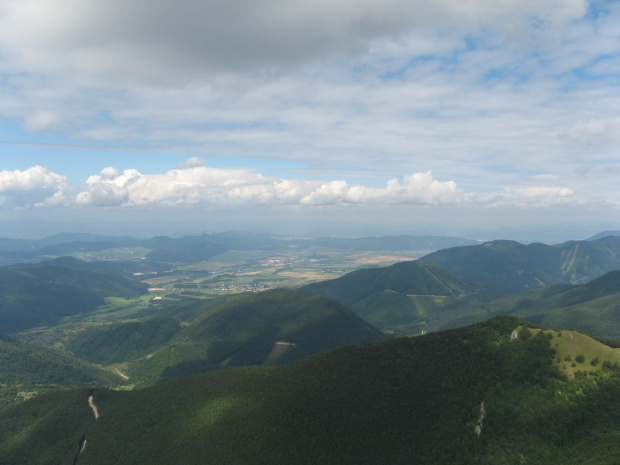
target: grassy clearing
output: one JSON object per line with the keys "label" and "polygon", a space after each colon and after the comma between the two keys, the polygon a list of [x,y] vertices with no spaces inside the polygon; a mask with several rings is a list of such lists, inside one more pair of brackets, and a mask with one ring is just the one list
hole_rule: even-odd
{"label": "grassy clearing", "polygon": [[605,362],[612,364],[620,364],[620,349],[613,349],[590,337],[576,331],[546,331],[554,336],[551,342],[552,347],[556,350],[556,362],[564,372],[572,376],[578,371],[583,371],[588,372],[601,370]]}
{"label": "grassy clearing", "polygon": [[[556,352],[554,360],[556,365],[565,373],[572,377],[579,371],[586,372],[594,372],[601,371],[606,364],[615,365],[620,365],[620,349],[614,349],[588,336],[577,331],[569,330],[562,331],[544,330],[544,333],[551,337],[551,346]],[[534,334],[540,331],[538,328],[529,330]],[[521,338],[523,328],[520,327],[517,330]]]}

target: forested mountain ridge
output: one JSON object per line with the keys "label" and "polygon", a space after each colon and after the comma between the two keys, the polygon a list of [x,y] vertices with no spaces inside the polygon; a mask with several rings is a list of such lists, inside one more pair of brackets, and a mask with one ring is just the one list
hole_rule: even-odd
{"label": "forested mountain ridge", "polygon": [[555,284],[569,283],[574,284],[582,284],[620,267],[620,236],[607,236],[594,241],[572,241],[554,246],[537,243],[526,245],[513,241],[492,241],[481,245],[450,248],[434,252],[422,258],[423,261],[434,261],[453,273],[464,278],[490,286],[496,286],[507,293],[521,292]]}
{"label": "forested mountain ridge", "polygon": [[[487,310],[487,314],[511,314],[526,319],[531,322],[558,329],[569,328],[579,330],[598,337],[620,339],[620,269],[608,273],[586,284],[580,285],[560,285],[552,286],[527,293],[510,295],[496,300],[480,304]],[[467,314],[472,307],[465,303],[459,308],[455,305],[454,313]]]}
{"label": "forested mountain ridge", "polygon": [[[594,371],[563,374],[560,340],[570,343],[568,335],[525,328],[527,323],[512,317],[503,317],[467,327],[414,338],[404,337],[341,348],[280,367],[244,367],[215,371],[167,382],[139,391],[119,392],[96,389],[91,392],[100,417],[95,419],[87,404],[88,390],[41,396],[0,414],[0,454],[8,464],[69,464],[78,458],[81,465],[120,463],[144,464],[195,463],[242,463],[246,464],[283,463],[341,465],[400,463],[440,464],[461,463],[498,465],[524,462],[535,464],[577,464],[589,460],[602,465],[617,463],[620,452],[620,371],[606,360],[597,361]],[[62,419],[63,429],[51,427]]]}
{"label": "forested mountain ridge", "polygon": [[43,325],[55,324],[61,317],[91,311],[104,303],[104,297],[113,296],[130,297],[146,293],[147,286],[118,272],[108,271],[102,272],[97,264],[90,264],[71,258],[30,265],[15,265],[0,267],[0,332],[13,332]]}
{"label": "forested mountain ridge", "polygon": [[119,385],[123,382],[121,378],[96,366],[37,347],[0,338],[0,410],[22,399],[31,397],[54,389],[84,386],[98,387]]}
{"label": "forested mountain ridge", "polygon": [[[359,315],[383,331],[393,331],[406,334],[419,334],[423,331],[435,331],[439,329],[456,328],[498,315],[511,314],[548,327],[578,329],[598,337],[620,338],[620,270],[614,270],[585,284],[578,285],[564,284],[551,285],[531,291],[506,295],[496,283],[479,284],[457,277],[439,265],[425,259],[412,262],[404,262],[387,267],[361,270],[350,273],[339,278],[304,286],[304,290],[331,297],[348,306]],[[499,279],[506,279],[518,269],[514,266],[504,266],[505,275]],[[491,248],[505,246],[509,252],[515,247],[513,243],[494,244]],[[519,278],[528,280],[522,273]],[[526,246],[518,245],[519,250]],[[463,251],[457,250],[457,256]],[[464,254],[471,254],[471,249]]]}
{"label": "forested mountain ridge", "polygon": [[130,363],[127,371],[132,379],[149,382],[163,378],[167,379],[201,371],[229,366],[250,365],[280,365],[341,346],[371,341],[384,337],[380,332],[346,308],[333,300],[299,291],[280,289],[235,298],[213,308],[207,304],[205,313],[180,330],[167,342],[148,355]]}
{"label": "forested mountain ridge", "polygon": [[306,291],[330,297],[349,307],[359,315],[382,330],[397,330],[401,332],[413,332],[418,325],[433,317],[435,312],[450,301],[469,295],[488,292],[484,287],[456,276],[439,265],[429,261],[409,261],[395,264],[388,267],[357,270],[339,278],[315,283],[301,288]]}

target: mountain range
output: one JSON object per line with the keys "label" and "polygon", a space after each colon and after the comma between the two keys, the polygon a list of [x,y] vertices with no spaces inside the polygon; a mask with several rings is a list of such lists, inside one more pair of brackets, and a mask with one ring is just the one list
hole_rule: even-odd
{"label": "mountain range", "polygon": [[[414,338],[403,337],[337,349],[279,367],[242,367],[209,372],[162,383],[145,389],[126,392],[97,389],[52,393],[0,412],[0,455],[7,464],[78,463],[82,465],[121,463],[144,464],[205,463],[368,465],[391,463],[447,464],[580,463],[615,464],[620,454],[620,402],[620,372],[616,367],[617,352],[591,339],[580,340],[582,353],[567,363],[575,334],[542,330],[513,317],[501,317],[488,322]],[[590,369],[572,374],[564,366],[587,365]],[[602,349],[608,358],[590,359],[590,351]]]}
{"label": "mountain range", "polygon": [[[528,246],[504,241],[469,247],[448,249],[431,254],[418,261],[404,262],[387,267],[355,271],[339,278],[304,286],[304,290],[332,298],[347,306],[381,330],[409,334],[459,327],[489,318],[495,315],[512,314],[549,327],[578,329],[599,337],[620,338],[620,271],[616,270],[600,275],[604,269],[613,268],[615,248],[620,242],[620,238],[607,237],[593,242],[594,252],[579,243],[566,244],[562,247],[553,247],[536,244]],[[561,264],[570,252],[572,268]],[[548,282],[566,282],[561,284],[542,286],[543,278]],[[558,259],[554,267],[549,255]],[[440,258],[443,266],[431,260]],[[572,280],[586,284],[568,284]],[[564,268],[571,274],[562,274]],[[504,285],[506,281],[513,283],[509,286]],[[590,281],[589,276],[598,276]]]}
{"label": "mountain range", "polygon": [[222,233],[204,234],[195,236],[173,237],[160,236],[144,239],[121,236],[117,237],[86,234],[58,234],[44,239],[27,241],[28,240],[0,238],[0,263],[11,264],[37,261],[64,256],[122,248],[142,248],[148,251],[146,258],[149,262],[180,263],[193,263],[206,260],[232,250],[242,251],[261,250],[288,250],[292,248],[303,250],[314,248],[354,252],[411,250],[430,251],[448,247],[477,244],[477,241],[456,237],[434,236],[395,236],[348,238],[289,238],[246,232],[230,231]]}
{"label": "mountain range", "polygon": [[[303,287],[205,299],[184,297],[105,319],[88,315],[110,296],[137,297],[147,290],[119,261],[84,262],[70,257],[0,268],[0,325],[11,336],[0,336],[0,463],[5,464],[213,463],[250,464],[448,464],[579,463],[616,464],[620,454],[620,238],[611,231],[587,241],[573,241],[553,246],[500,241],[454,247],[386,267],[370,267]],[[256,247],[281,247],[279,240],[263,235],[229,234],[180,238],[151,238],[144,262],[204,260],[222,251]],[[73,250],[134,242],[131,238],[74,237],[75,241],[50,240],[38,250]],[[356,252],[383,243],[384,237],[346,242],[330,238],[311,241]],[[400,248],[414,240],[405,236],[386,241]],[[18,341],[34,341],[52,351]],[[44,325],[50,326],[17,334],[21,330]]]}
{"label": "mountain range", "polygon": [[537,243],[525,245],[512,241],[494,241],[475,246],[456,247],[437,251],[425,256],[422,260],[438,263],[457,276],[489,286],[494,286],[500,291],[508,293],[520,292],[560,283],[581,284],[614,270],[620,268],[620,236],[606,236],[597,240],[585,241],[571,241],[553,246]]}

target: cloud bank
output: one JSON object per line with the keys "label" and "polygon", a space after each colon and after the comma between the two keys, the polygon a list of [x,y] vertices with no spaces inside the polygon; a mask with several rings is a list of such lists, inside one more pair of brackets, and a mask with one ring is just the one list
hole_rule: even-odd
{"label": "cloud bank", "polygon": [[9,61],[18,68],[30,71],[67,73],[133,81],[160,81],[204,77],[257,70],[270,71],[298,66],[321,57],[366,53],[382,40],[406,42],[412,35],[439,31],[469,33],[491,28],[511,37],[521,36],[534,30],[550,29],[555,31],[585,14],[588,4],[583,0],[441,0],[431,2],[420,0],[334,0],[326,3],[303,0],[268,0],[260,2],[241,0],[231,2],[184,0],[134,0],[130,2],[118,0],[5,0],[0,7],[0,47],[21,52],[8,56]]}
{"label": "cloud bank", "polygon": [[567,187],[533,186],[508,190],[486,198],[459,189],[454,181],[442,181],[435,179],[430,171],[405,176],[400,180],[394,178],[387,181],[383,188],[351,183],[344,180],[323,181],[304,179],[283,179],[264,175],[255,171],[241,168],[223,169],[197,165],[196,160],[189,158],[185,168],[176,168],[160,174],[144,174],[135,169],[119,170],[109,167],[87,179],[85,190],[68,185],[65,177],[38,165],[23,171],[0,171],[0,206],[4,208],[57,207],[115,207],[134,208],[158,206],[205,207],[218,208],[264,206],[296,206],[306,208],[319,208],[374,205],[452,206],[478,204],[494,205],[499,203],[517,205],[523,202],[541,206],[552,204],[558,200],[574,201],[575,191]]}

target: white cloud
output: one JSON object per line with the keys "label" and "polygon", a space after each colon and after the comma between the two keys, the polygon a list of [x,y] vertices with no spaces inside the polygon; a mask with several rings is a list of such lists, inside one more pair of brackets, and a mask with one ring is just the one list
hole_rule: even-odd
{"label": "white cloud", "polygon": [[116,168],[112,167],[107,167],[102,170],[100,174],[102,178],[107,179],[112,179],[117,177],[120,176],[120,173]]}
{"label": "white cloud", "polygon": [[144,174],[134,169],[120,171],[111,167],[104,168],[100,174],[91,176],[86,181],[87,188],[79,192],[67,184],[65,177],[40,166],[36,166],[24,171],[0,171],[0,204],[4,207],[19,207],[71,205],[98,207],[128,207],[137,208],[155,206],[213,207],[217,208],[262,206],[299,206],[303,208],[338,206],[456,206],[460,205],[499,206],[530,206],[537,207],[581,201],[573,188],[557,186],[538,186],[510,187],[489,195],[479,195],[458,188],[454,181],[442,181],[435,179],[430,171],[403,176],[402,180],[395,178],[388,180],[383,188],[343,180],[321,181],[305,179],[285,179],[267,176],[253,170],[238,168],[223,169],[200,166],[170,170],[161,174]]}
{"label": "white cloud", "polygon": [[443,182],[435,180],[430,172],[404,176],[402,186],[397,179],[389,180],[385,188],[375,188],[357,184],[349,185],[344,179],[327,182],[296,179],[283,179],[268,177],[254,171],[243,169],[221,169],[199,166],[183,169],[174,169],[162,174],[143,174],[135,170],[116,171],[107,167],[102,174],[89,177],[86,190],[77,195],[76,202],[80,205],[104,206],[191,205],[324,205],[375,204],[412,204],[429,205],[452,204],[461,202],[464,196],[453,181]]}
{"label": "white cloud", "polygon": [[22,171],[18,170],[11,171],[7,170],[0,171],[0,206],[7,208],[18,208],[59,205],[67,202],[66,193],[68,186],[65,176],[52,172],[45,168],[37,165]]}
{"label": "white cloud", "polygon": [[[324,2],[269,0],[265,2],[204,2],[190,1],[0,0],[0,61],[7,85],[0,87],[0,117],[35,131],[59,128],[65,131],[63,143],[121,152],[140,151],[156,157],[196,154],[173,170],[155,175],[145,163],[137,170],[106,169],[90,178],[78,197],[60,189],[48,202],[67,202],[69,198],[79,205],[135,207],[153,205],[301,205],[300,211],[312,206],[347,205],[500,205],[540,206],[576,202],[577,195],[553,186],[567,184],[583,198],[594,201],[620,195],[620,189],[606,168],[617,159],[598,155],[617,146],[619,97],[616,72],[608,66],[620,44],[619,9],[596,20],[583,17],[588,3],[581,0],[440,0],[436,2],[384,0],[339,0]],[[273,173],[242,169],[220,170],[206,167],[202,159],[218,156],[247,160],[249,166],[271,166]],[[103,159],[95,169],[76,167],[83,179],[113,161]],[[600,79],[578,79],[574,70],[605,77]],[[2,127],[3,139],[12,140],[11,128]],[[295,179],[288,167],[300,167]],[[528,181],[546,188],[528,187]]]}
{"label": "white cloud", "polygon": [[301,199],[301,204],[318,205],[323,205],[341,203],[364,204],[384,203],[388,204],[393,203],[430,205],[453,204],[463,201],[465,197],[457,188],[456,183],[452,181],[442,182],[435,180],[430,172],[404,176],[402,186],[396,178],[389,180],[385,188],[371,188],[359,185],[349,187],[345,181],[334,181],[323,184],[308,195]]}

